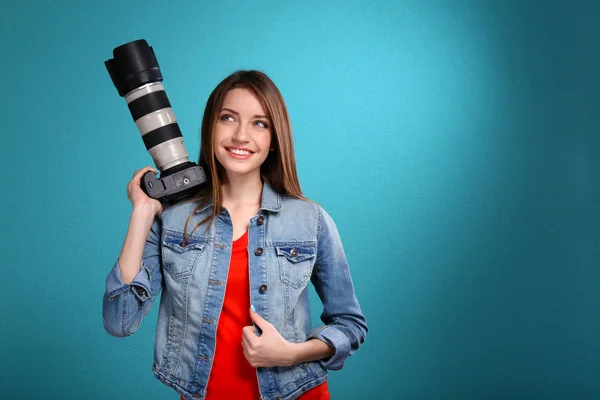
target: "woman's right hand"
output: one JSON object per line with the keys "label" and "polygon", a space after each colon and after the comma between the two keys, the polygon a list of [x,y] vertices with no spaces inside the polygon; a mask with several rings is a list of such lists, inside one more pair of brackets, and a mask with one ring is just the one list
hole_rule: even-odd
{"label": "woman's right hand", "polygon": [[146,172],[151,171],[156,174],[158,173],[153,167],[147,166],[135,172],[127,187],[128,198],[131,202],[134,209],[137,208],[150,206],[155,215],[162,213],[162,204],[158,200],[148,197],[141,188],[141,179]]}

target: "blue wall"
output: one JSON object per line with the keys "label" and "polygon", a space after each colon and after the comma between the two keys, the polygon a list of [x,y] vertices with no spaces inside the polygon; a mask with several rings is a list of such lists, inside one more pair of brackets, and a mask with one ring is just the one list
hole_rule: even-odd
{"label": "blue wall", "polygon": [[237,68],[258,68],[269,74],[284,94],[291,113],[301,182],[306,195],[325,206],[338,224],[370,331],[367,342],[342,371],[330,374],[333,399],[392,399],[597,398],[600,394],[598,364],[600,357],[600,193],[597,187],[600,153],[600,6],[599,1],[293,1],[225,1],[221,2],[107,1],[41,1],[4,4],[0,19],[2,97],[1,194],[0,391],[4,399],[176,399],[176,394],[153,378],[151,369],[156,307],[133,338],[115,339],[102,330],[101,307],[104,279],[121,249],[130,210],[125,187],[134,171],[151,162],[124,103],[113,87],[103,63],[116,45],[145,37],[156,51],[169,95],[193,159],[198,157],[200,122],[205,101],[217,82]]}

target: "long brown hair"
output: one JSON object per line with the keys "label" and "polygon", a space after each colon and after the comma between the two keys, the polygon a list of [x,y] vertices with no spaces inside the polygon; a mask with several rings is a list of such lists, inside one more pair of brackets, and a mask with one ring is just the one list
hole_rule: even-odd
{"label": "long brown hair", "polygon": [[214,219],[221,212],[222,202],[222,197],[220,169],[214,154],[214,146],[213,139],[215,128],[226,94],[231,90],[237,88],[244,88],[250,90],[258,98],[266,112],[272,129],[271,151],[261,166],[261,178],[272,186],[275,191],[282,195],[299,199],[306,199],[302,194],[297,174],[291,126],[289,117],[285,103],[279,90],[270,78],[262,72],[254,70],[238,70],[226,78],[213,90],[206,103],[201,129],[201,146],[199,160],[199,164],[204,170],[208,178],[208,183],[189,201],[199,201],[200,203],[186,220],[184,231],[187,239],[188,223],[195,212],[207,204],[212,196],[213,200],[212,213],[195,227],[192,232],[205,222],[209,222],[206,229],[208,230]]}

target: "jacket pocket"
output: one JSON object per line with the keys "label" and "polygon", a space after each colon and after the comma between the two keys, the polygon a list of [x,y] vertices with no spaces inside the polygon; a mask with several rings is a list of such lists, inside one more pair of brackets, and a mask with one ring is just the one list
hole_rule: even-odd
{"label": "jacket pocket", "polygon": [[184,238],[183,234],[175,231],[165,231],[162,243],[162,258],[164,270],[174,277],[178,277],[185,276],[190,274],[198,258],[203,251],[206,245],[206,238],[194,237],[188,236],[187,241]]}
{"label": "jacket pocket", "polygon": [[289,245],[275,245],[275,248],[279,265],[280,278],[282,282],[294,288],[298,289],[304,286],[310,278],[316,255],[316,247],[313,245]]}

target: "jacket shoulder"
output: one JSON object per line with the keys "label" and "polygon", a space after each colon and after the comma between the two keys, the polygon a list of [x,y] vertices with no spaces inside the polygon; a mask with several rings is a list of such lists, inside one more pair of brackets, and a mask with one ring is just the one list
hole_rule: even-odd
{"label": "jacket shoulder", "polygon": [[286,197],[282,197],[282,209],[290,211],[303,212],[310,214],[319,215],[323,212],[323,208],[319,204],[312,200],[308,199],[301,199],[293,198],[285,196]]}
{"label": "jacket shoulder", "polygon": [[171,205],[164,206],[163,211],[159,217],[165,229],[178,230],[182,230],[189,216],[193,214],[200,202],[187,202],[181,202]]}

